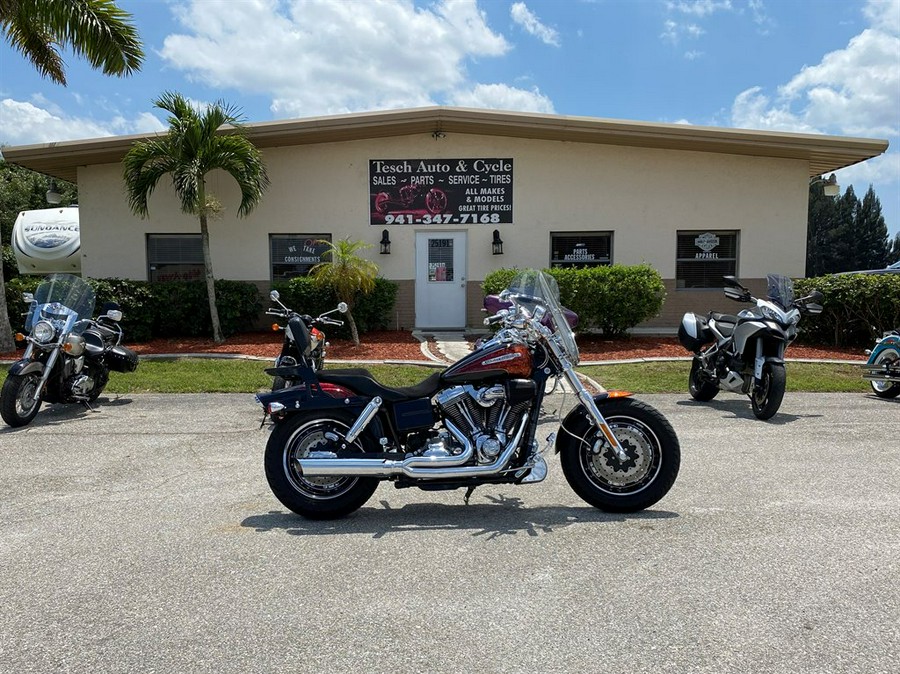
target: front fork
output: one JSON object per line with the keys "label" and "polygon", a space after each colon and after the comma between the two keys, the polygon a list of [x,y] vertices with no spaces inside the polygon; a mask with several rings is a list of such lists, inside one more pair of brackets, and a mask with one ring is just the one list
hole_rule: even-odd
{"label": "front fork", "polygon": [[[50,376],[56,361],[58,359],[60,347],[56,346],[48,357],[43,370],[40,383],[36,388],[32,398],[34,402],[38,401]],[[23,360],[29,359],[33,353],[33,345],[29,344],[23,357]]]}
{"label": "front fork", "polygon": [[576,393],[579,400],[587,411],[589,418],[602,433],[620,461],[628,461],[628,456],[620,444],[601,413],[593,397],[585,388],[567,357],[561,354],[560,360],[564,376]]}

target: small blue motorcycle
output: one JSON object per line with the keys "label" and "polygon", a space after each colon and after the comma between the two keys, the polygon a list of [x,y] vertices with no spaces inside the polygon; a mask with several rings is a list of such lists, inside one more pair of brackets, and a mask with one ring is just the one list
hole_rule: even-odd
{"label": "small blue motorcycle", "polygon": [[865,351],[870,356],[867,362],[863,367],[863,378],[868,380],[876,396],[883,398],[893,398],[900,395],[900,329],[883,333],[882,337],[876,341],[874,349]]}

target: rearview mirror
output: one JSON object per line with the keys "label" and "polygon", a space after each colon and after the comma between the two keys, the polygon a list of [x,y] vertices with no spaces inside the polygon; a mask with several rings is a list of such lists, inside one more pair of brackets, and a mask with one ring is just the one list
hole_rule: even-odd
{"label": "rearview mirror", "polygon": [[345,313],[348,311],[348,307],[347,303],[343,302],[340,302],[337,307],[340,313]]}
{"label": "rearview mirror", "polygon": [[273,289],[272,291],[271,289],[269,296],[272,301],[278,301],[280,297],[280,295],[278,291]]}

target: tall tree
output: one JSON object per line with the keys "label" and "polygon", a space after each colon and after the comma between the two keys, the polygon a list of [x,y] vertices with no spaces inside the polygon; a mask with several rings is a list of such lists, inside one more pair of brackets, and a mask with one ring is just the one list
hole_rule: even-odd
{"label": "tall tree", "polygon": [[234,107],[218,102],[204,109],[196,108],[179,93],[165,92],[153,105],[169,112],[169,129],[166,135],[135,142],[124,158],[124,179],[131,209],[136,214],[146,218],[149,214],[148,199],[161,179],[168,174],[171,178],[183,212],[199,218],[206,282],[214,339],[217,344],[224,341],[217,311],[213,270],[209,244],[209,218],[219,212],[221,205],[207,190],[206,174],[218,169],[232,175],[242,193],[237,215],[244,217],[257,205],[269,184],[267,172],[259,151],[247,137],[240,112]]}
{"label": "tall tree", "polygon": [[334,243],[327,241],[320,241],[329,247],[321,256],[330,260],[314,265],[309,274],[317,284],[332,289],[339,301],[345,302],[348,306],[347,316],[353,341],[357,347],[360,343],[358,331],[352,312],[355,300],[359,293],[368,294],[374,287],[378,269],[375,263],[358,255],[358,251],[371,247],[368,243],[361,241],[352,241],[347,237]]}
{"label": "tall tree", "polygon": [[[40,74],[62,85],[66,85],[65,68],[58,47],[70,48],[78,55],[86,58],[93,67],[102,69],[105,74],[118,76],[127,75],[140,69],[144,55],[136,30],[130,21],[131,15],[118,8],[112,0],[0,0],[0,33],[6,41],[34,64]],[[6,305],[4,276],[0,268],[0,353],[14,350],[14,342]]]}
{"label": "tall tree", "polygon": [[140,69],[144,56],[137,32],[131,21],[131,15],[116,6],[114,0],[0,0],[0,31],[8,43],[30,60],[40,74],[62,85],[66,85],[65,65],[58,48],[69,48],[105,74],[118,76],[127,75]]}
{"label": "tall tree", "polygon": [[859,270],[868,269],[880,269],[886,266],[889,249],[889,241],[887,227],[882,212],[880,201],[875,194],[871,184],[857,208],[854,226],[854,268]]}
{"label": "tall tree", "polygon": [[831,252],[832,238],[838,222],[837,198],[825,195],[822,181],[813,181],[809,188],[806,277],[814,277],[828,273],[833,262]]}
{"label": "tall tree", "polygon": [[892,264],[900,261],[900,231],[895,236],[891,244],[890,250],[888,254],[887,264]]}

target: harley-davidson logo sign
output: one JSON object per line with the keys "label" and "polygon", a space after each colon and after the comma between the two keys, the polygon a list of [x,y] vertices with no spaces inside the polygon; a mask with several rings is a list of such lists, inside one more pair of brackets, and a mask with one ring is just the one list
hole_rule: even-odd
{"label": "harley-davidson logo sign", "polygon": [[695,245],[705,252],[710,252],[719,245],[720,241],[719,237],[712,233],[708,232],[698,236],[695,240]]}

